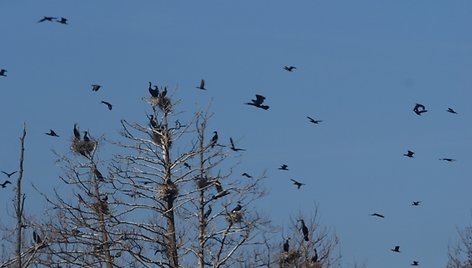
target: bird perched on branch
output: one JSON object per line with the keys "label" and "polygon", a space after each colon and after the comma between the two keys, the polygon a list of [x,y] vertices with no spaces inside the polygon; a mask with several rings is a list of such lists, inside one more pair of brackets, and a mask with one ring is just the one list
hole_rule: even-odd
{"label": "bird perched on branch", "polygon": [[78,142],[81,138],[80,131],[78,127],[77,128],[77,124],[74,124],[73,132],[74,136],[74,137]]}
{"label": "bird perched on branch", "polygon": [[153,87],[151,82],[149,82],[149,89],[148,87],[149,93],[150,93],[152,97],[158,98],[159,97],[159,93],[158,86],[156,85]]}
{"label": "bird perched on branch", "polygon": [[289,252],[290,245],[289,244],[290,238],[287,238],[283,245],[283,251],[285,252]]}
{"label": "bird perched on branch", "polygon": [[211,139],[209,144],[212,149],[217,143],[218,139],[218,135],[217,131],[212,132],[214,133],[214,134]]}
{"label": "bird perched on branch", "polygon": [[233,213],[241,211],[242,207],[240,203],[240,200],[239,202],[238,200],[237,205],[236,207],[232,209],[231,213]]}
{"label": "bird perched on branch", "polygon": [[302,233],[304,237],[304,239],[305,241],[309,241],[309,232],[308,228],[305,224],[304,220],[302,219],[298,220],[300,221],[302,225],[301,228]]}

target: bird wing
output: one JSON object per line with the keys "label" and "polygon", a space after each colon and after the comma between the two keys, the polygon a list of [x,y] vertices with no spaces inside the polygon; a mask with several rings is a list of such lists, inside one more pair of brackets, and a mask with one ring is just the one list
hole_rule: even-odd
{"label": "bird wing", "polygon": [[235,146],[232,138],[230,136],[230,140],[231,146],[233,149]]}
{"label": "bird wing", "polygon": [[263,102],[266,98],[264,96],[257,94],[256,95],[256,100],[253,102],[260,104],[264,103]]}

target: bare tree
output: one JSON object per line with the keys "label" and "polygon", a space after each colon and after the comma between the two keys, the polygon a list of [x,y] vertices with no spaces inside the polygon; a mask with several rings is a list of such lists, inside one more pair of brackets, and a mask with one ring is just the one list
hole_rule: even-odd
{"label": "bare tree", "polygon": [[458,230],[459,240],[455,246],[449,248],[449,258],[447,266],[449,268],[472,268],[472,225],[469,225],[462,230]]}

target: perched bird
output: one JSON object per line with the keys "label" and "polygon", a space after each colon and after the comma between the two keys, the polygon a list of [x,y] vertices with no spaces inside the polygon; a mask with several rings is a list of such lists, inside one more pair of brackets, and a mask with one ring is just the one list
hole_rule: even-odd
{"label": "perched bird", "polygon": [[285,252],[289,252],[289,246],[290,248],[289,242],[290,238],[287,238],[283,245],[283,251]]}
{"label": "perched bird", "polygon": [[90,138],[88,136],[88,131],[86,131],[85,130],[83,139],[85,142],[89,142],[90,140]]}
{"label": "perched bird", "polygon": [[95,165],[93,169],[94,174],[98,180],[103,181],[104,179],[103,175],[101,173],[96,167]]}
{"label": "perched bird", "polygon": [[447,112],[454,114],[458,114],[454,109],[450,108],[449,109],[448,107]]}
{"label": "perched bird", "polygon": [[68,22],[67,24],[68,19],[63,17],[60,18],[62,19],[56,19],[57,22],[61,24],[66,24],[67,26]]}
{"label": "perched bird", "polygon": [[293,184],[297,186],[297,189],[300,189],[301,186],[305,185],[305,183],[302,183],[293,179],[289,179],[293,182]]}
{"label": "perched bird", "polygon": [[53,130],[51,128],[49,133],[45,133],[46,135],[55,137],[59,137],[59,135]]}
{"label": "perched bird", "polygon": [[288,169],[288,165],[284,164],[283,164],[277,169],[287,171],[290,169]]}
{"label": "perched bird", "polygon": [[421,115],[423,113],[427,112],[427,111],[424,105],[417,103],[416,103],[414,108],[413,110],[417,115]]}
{"label": "perched bird", "polygon": [[269,108],[269,106],[264,104],[263,103],[266,98],[264,96],[256,94],[256,99],[251,99],[251,102],[249,102],[245,103],[245,104],[254,106],[258,108],[265,109],[263,110],[268,110]]}
{"label": "perched bird", "polygon": [[158,86],[155,86],[153,87],[151,82],[149,82],[149,89],[148,87],[149,93],[150,93],[152,97],[158,98],[159,97],[159,93]]}
{"label": "perched bird", "polygon": [[237,205],[236,207],[232,209],[231,213],[233,213],[241,211],[242,207],[239,201],[238,200]]}
{"label": "perched bird", "polygon": [[4,77],[8,76],[6,74],[7,70],[5,69],[0,69],[0,76],[6,76]]}
{"label": "perched bird", "polygon": [[419,206],[421,202],[422,201],[413,201],[412,204],[412,206]]}
{"label": "perched bird", "polygon": [[402,154],[407,157],[412,158],[414,157],[415,152],[414,152],[410,150],[407,150],[409,151],[405,154]]}
{"label": "perched bird", "polygon": [[36,232],[36,231],[33,230],[33,239],[36,244],[42,244],[43,242],[41,238]]}
{"label": "perched bird", "polygon": [[18,172],[16,171],[9,173],[8,173],[4,171],[0,171],[3,173],[9,178],[16,173]]}
{"label": "perched bird", "polygon": [[298,220],[301,222],[302,226],[301,228],[304,238],[305,241],[309,241],[309,232],[308,228],[305,224],[304,220],[302,219]]}
{"label": "perched bird", "polygon": [[242,176],[244,176],[248,178],[252,178],[252,176],[245,172],[245,173],[242,174]]}
{"label": "perched bird", "polygon": [[419,266],[419,262],[414,260],[411,264],[413,266]]}
{"label": "perched bird", "polygon": [[218,139],[218,135],[217,131],[212,132],[214,133],[213,137],[211,139],[209,144],[211,148],[212,147],[213,148],[217,143]]}
{"label": "perched bird", "polygon": [[106,101],[101,101],[101,103],[106,105],[109,110],[112,110],[112,106],[113,108],[112,104]]}
{"label": "perched bird", "polygon": [[319,259],[318,254],[316,247],[314,250],[315,254],[314,255],[311,259],[311,262],[314,263],[318,262],[318,257]]}
{"label": "perched bird", "polygon": [[381,214],[377,213],[373,213],[369,215],[372,216],[381,218],[385,218],[385,216]]}
{"label": "perched bird", "polygon": [[205,85],[205,81],[206,80],[202,79],[201,78],[200,85],[195,88],[197,88],[202,90],[206,90]]}
{"label": "perched bird", "polygon": [[153,116],[152,114],[148,116],[149,120],[149,125],[152,127],[150,128],[156,129],[158,128],[158,124],[156,118],[155,120],[154,114]]}
{"label": "perched bird", "polygon": [[314,124],[318,124],[324,121],[322,120],[316,120],[309,116],[305,116],[309,119],[310,122]]}
{"label": "perched bird", "polygon": [[207,219],[210,215],[212,212],[212,206],[210,205],[208,205],[208,209],[207,210],[203,215],[203,219]]}
{"label": "perched bird", "polygon": [[0,185],[2,188],[6,188],[7,183],[8,184],[13,184],[8,180],[7,180],[2,183]]}
{"label": "perched bird", "polygon": [[92,86],[92,91],[97,92],[101,87],[101,85],[95,84],[90,85]]}
{"label": "perched bird", "polygon": [[162,91],[161,90],[160,97],[162,97],[162,98],[166,96],[168,91],[167,92],[167,88],[166,85]]}
{"label": "perched bird", "polygon": [[74,124],[74,128],[73,130],[74,136],[76,140],[80,140],[81,138],[80,132],[78,126],[77,128],[77,124]]}
{"label": "perched bird", "polygon": [[449,162],[453,162],[457,160],[450,158],[440,158],[442,159],[438,159],[440,160]]}
{"label": "perched bird", "polygon": [[236,148],[234,142],[232,138],[230,136],[230,141],[231,145],[230,149],[234,151],[245,151],[245,149],[240,148]]}
{"label": "perched bird", "polygon": [[46,21],[52,22],[52,21],[57,19],[56,17],[42,16],[44,17],[37,22],[40,23]]}
{"label": "perched bird", "polygon": [[187,168],[189,169],[193,168],[187,163],[182,164]]}
{"label": "perched bird", "polygon": [[391,251],[399,253],[400,251],[400,246],[395,246],[395,247],[391,249]]}
{"label": "perched bird", "polygon": [[284,70],[289,71],[287,72],[291,72],[296,69],[298,69],[294,66],[289,66],[291,65],[287,66],[284,66]]}

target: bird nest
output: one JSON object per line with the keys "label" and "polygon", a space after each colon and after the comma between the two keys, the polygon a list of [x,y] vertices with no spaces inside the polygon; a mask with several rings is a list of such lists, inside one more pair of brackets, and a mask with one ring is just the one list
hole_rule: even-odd
{"label": "bird nest", "polygon": [[196,178],[196,182],[198,189],[202,189],[206,187],[210,184],[208,181],[208,179],[199,177],[200,178]]}
{"label": "bird nest", "polygon": [[86,157],[89,157],[95,149],[97,144],[97,142],[92,140],[86,141],[75,139],[74,139],[71,145],[71,150],[76,153],[78,153]]}
{"label": "bird nest", "polygon": [[160,96],[158,97],[150,97],[149,102],[153,107],[158,107],[161,111],[165,113],[169,113],[171,112],[172,106],[171,102],[169,98],[165,96]]}
{"label": "bird nest", "polygon": [[168,200],[174,200],[176,197],[178,193],[178,189],[176,185],[173,183],[166,183],[168,184],[163,184],[159,185],[158,189],[158,194],[157,198],[159,199]]}
{"label": "bird nest", "polygon": [[243,217],[243,213],[240,211],[234,211],[236,212],[227,213],[225,217],[228,222],[231,223],[240,223],[242,221]]}
{"label": "bird nest", "polygon": [[297,263],[299,259],[301,256],[300,252],[297,250],[293,250],[286,252],[282,252],[280,256],[280,261],[281,267],[285,267],[283,266],[287,264],[292,264]]}
{"label": "bird nest", "polygon": [[109,208],[107,203],[102,201],[103,202],[97,202],[92,204],[91,207],[95,212],[99,214],[101,213],[105,214],[109,214]]}

